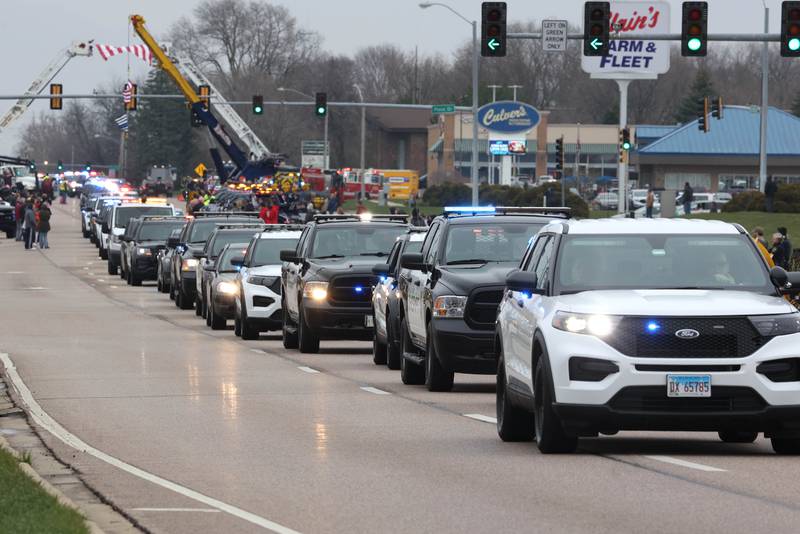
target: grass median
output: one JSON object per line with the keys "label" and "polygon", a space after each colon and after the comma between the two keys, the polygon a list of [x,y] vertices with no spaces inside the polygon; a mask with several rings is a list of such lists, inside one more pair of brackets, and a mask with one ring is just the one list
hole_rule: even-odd
{"label": "grass median", "polygon": [[19,467],[19,460],[4,450],[0,448],[0,532],[7,533],[24,534],[55,533],[59,534],[88,533],[83,517],[76,511],[65,507],[58,503],[56,498],[45,492],[41,486],[26,475]]}

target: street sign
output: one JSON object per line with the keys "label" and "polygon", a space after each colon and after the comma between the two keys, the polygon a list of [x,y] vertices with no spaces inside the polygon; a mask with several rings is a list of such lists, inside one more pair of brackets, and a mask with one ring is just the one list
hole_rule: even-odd
{"label": "street sign", "polygon": [[455,113],[455,104],[448,104],[446,105],[432,105],[431,110],[432,114],[438,114]]}
{"label": "street sign", "polygon": [[[619,28],[619,32],[612,35],[620,37],[609,41],[609,56],[582,56],[582,69],[596,77],[618,78],[621,73],[627,79],[653,79],[655,75],[667,73],[670,66],[670,41],[628,40],[624,38],[626,33],[639,35],[656,34],[665,34],[670,32],[670,5],[666,2],[610,2],[611,11],[610,26],[615,29]],[[596,45],[590,42],[589,47]]]}
{"label": "street sign", "polygon": [[557,51],[565,51],[567,44],[567,37],[568,25],[566,20],[544,20],[542,23],[542,48],[544,52]]}
{"label": "street sign", "polygon": [[478,120],[480,126],[490,131],[506,134],[513,133],[525,132],[530,130],[537,126],[540,120],[540,114],[538,110],[532,106],[521,102],[509,101],[499,101],[482,106],[478,111]]}
{"label": "street sign", "polygon": [[194,168],[194,172],[200,177],[204,176],[205,173],[207,169],[205,165],[201,163]]}
{"label": "street sign", "polygon": [[[301,140],[301,166],[322,169],[327,169],[329,166],[325,158],[325,144],[323,140]],[[330,156],[330,151],[328,151],[328,160]]]}

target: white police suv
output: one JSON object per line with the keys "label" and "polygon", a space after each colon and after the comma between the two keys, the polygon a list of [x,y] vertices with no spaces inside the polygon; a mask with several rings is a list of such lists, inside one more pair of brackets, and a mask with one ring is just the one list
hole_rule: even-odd
{"label": "white police suv", "polygon": [[726,442],[752,442],[763,431],[777,453],[800,454],[800,312],[782,296],[800,290],[800,273],[788,273],[777,267],[772,272],[743,227],[716,221],[610,219],[554,222],[544,227],[527,249],[518,270],[508,275],[506,290],[498,312],[496,345],[498,353],[497,422],[499,436],[506,441],[537,439],[540,451],[547,453],[575,451],[579,437],[629,430],[715,431]]}
{"label": "white police suv", "polygon": [[265,230],[255,235],[248,246],[247,253],[241,260],[241,267],[235,281],[241,286],[235,300],[234,323],[235,334],[245,339],[257,339],[261,331],[281,330],[283,322],[283,311],[281,305],[281,269],[280,250],[296,248],[303,227],[299,225],[268,225]]}

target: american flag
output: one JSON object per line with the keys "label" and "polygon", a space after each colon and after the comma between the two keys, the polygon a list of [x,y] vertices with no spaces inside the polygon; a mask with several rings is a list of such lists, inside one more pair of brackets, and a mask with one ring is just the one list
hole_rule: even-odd
{"label": "american flag", "polygon": [[128,130],[128,117],[127,113],[115,119],[115,122],[122,131],[127,132]]}
{"label": "american flag", "polygon": [[124,102],[126,105],[130,103],[132,99],[132,83],[129,81],[127,81],[123,88],[123,90],[122,94]]}
{"label": "american flag", "polygon": [[152,64],[152,53],[147,46],[143,45],[119,46],[96,44],[95,48],[103,59],[107,61],[111,57],[125,53],[132,53],[136,57]]}

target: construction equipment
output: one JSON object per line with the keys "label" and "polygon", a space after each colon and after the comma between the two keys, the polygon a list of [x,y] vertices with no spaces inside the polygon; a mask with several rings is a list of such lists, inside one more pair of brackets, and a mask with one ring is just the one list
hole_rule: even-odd
{"label": "construction equipment", "polygon": [[[39,95],[58,74],[69,62],[73,58],[78,56],[89,57],[93,54],[93,40],[76,42],[72,43],[71,46],[61,51],[57,57],[53,60],[33,82],[25,94],[33,96]],[[16,120],[20,118],[35,100],[28,98],[21,98],[7,111],[0,121],[0,132]]]}
{"label": "construction equipment", "polygon": [[183,75],[177,66],[162,49],[145,27],[145,22],[143,17],[139,15],[131,15],[130,20],[134,30],[156,58],[160,67],[170,76],[187,99],[193,116],[206,125],[210,133],[228,155],[234,167],[233,171],[229,172],[222,163],[218,154],[212,153],[221,181],[226,181],[243,177],[249,181],[256,181],[268,176],[272,176],[280,162],[278,156],[269,154],[258,160],[251,160],[236,144],[210,109],[205,110],[205,101],[199,96],[190,82]]}

